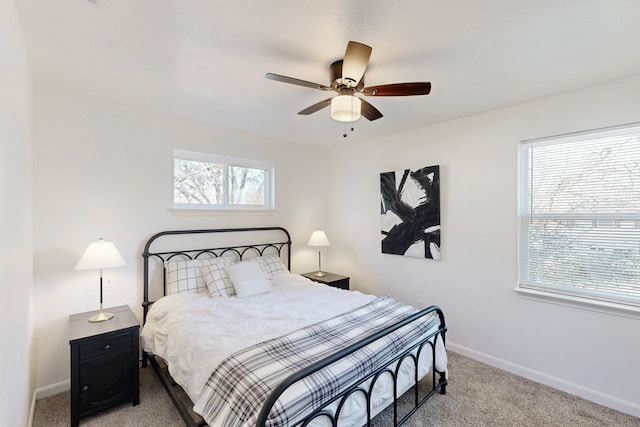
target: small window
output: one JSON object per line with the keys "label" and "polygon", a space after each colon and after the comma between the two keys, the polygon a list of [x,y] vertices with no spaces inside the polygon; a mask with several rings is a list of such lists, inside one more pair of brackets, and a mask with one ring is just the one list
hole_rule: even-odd
{"label": "small window", "polygon": [[181,209],[231,209],[242,210],[273,209],[273,167],[270,163],[178,150],[174,150],[174,161],[173,200],[174,208]]}
{"label": "small window", "polygon": [[619,127],[522,142],[519,154],[519,277],[520,287],[581,297],[640,306],[640,124]]}

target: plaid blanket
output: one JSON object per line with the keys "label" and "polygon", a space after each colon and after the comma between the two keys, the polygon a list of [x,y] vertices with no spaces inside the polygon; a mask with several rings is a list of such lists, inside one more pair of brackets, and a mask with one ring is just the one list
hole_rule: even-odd
{"label": "plaid blanket", "polygon": [[[260,343],[231,355],[220,364],[210,377],[205,388],[194,409],[212,426],[254,426],[261,408],[268,395],[277,385],[291,374],[403,319],[418,311],[387,296],[379,298],[353,311],[307,327],[284,336]],[[292,385],[280,398],[271,411],[268,424],[273,427],[293,425],[318,406],[377,368],[389,364],[392,357],[415,342],[438,324],[438,317],[434,315],[412,323]]]}

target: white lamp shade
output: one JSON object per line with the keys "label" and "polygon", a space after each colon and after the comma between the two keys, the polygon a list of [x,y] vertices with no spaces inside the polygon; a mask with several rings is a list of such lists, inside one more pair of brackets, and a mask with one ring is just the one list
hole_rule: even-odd
{"label": "white lamp shade", "polygon": [[359,98],[349,95],[340,95],[333,98],[331,102],[331,116],[334,120],[342,122],[352,122],[358,120],[361,115],[361,102]]}
{"label": "white lamp shade", "polygon": [[100,238],[97,242],[90,243],[75,267],[75,270],[97,270],[118,267],[126,265],[125,261],[113,243]]}
{"label": "white lamp shade", "polygon": [[326,235],[322,230],[317,230],[312,233],[312,234],[307,244],[309,246],[314,246],[318,247],[323,246],[329,246],[330,244]]}

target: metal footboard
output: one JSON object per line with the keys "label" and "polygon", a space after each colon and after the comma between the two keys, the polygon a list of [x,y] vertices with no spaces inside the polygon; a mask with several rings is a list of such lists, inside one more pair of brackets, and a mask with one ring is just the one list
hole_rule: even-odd
{"label": "metal footboard", "polygon": [[[330,421],[332,426],[337,426],[341,409],[349,397],[355,393],[363,393],[367,403],[367,426],[371,425],[372,416],[371,411],[371,394],[377,380],[384,374],[389,374],[393,377],[394,395],[393,403],[394,421],[394,426],[401,426],[428,400],[438,391],[442,394],[446,394],[446,386],[448,382],[445,372],[436,371],[436,340],[441,339],[445,345],[445,335],[447,328],[442,310],[436,306],[431,306],[379,332],[367,337],[352,345],[291,375],[285,380],[270,394],[262,408],[256,424],[257,427],[265,427],[270,413],[277,400],[293,384],[383,337],[434,312],[438,315],[440,322],[438,330],[428,335],[389,361],[389,364],[369,373],[328,401],[324,403],[296,425],[306,426],[315,419],[325,417]],[[400,419],[398,412],[398,373],[403,361],[410,357],[414,363],[414,403],[412,409]],[[432,379],[431,390],[421,399],[419,395],[418,379],[419,360],[423,350],[428,347],[430,351],[432,360]],[[338,402],[337,410],[333,413],[326,408],[334,402]],[[367,388],[362,386],[370,379],[372,380]],[[390,367],[395,365],[395,371]]]}

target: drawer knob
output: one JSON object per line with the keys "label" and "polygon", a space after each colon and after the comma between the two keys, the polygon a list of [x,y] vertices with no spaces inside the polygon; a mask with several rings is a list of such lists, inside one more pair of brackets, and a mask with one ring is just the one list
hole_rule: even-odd
{"label": "drawer knob", "polygon": [[104,347],[105,350],[109,350],[111,347],[111,345],[110,344],[106,344]]}
{"label": "drawer knob", "polygon": [[84,385],[82,389],[83,391],[87,391],[89,388],[89,386],[88,385]]}

